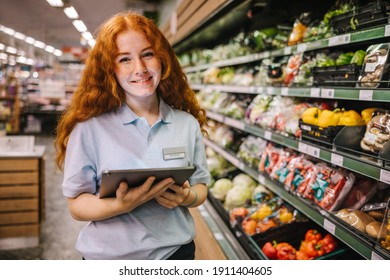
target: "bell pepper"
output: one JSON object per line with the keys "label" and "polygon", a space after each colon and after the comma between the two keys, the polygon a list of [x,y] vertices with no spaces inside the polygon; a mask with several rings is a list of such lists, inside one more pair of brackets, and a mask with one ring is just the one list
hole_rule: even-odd
{"label": "bell pepper", "polygon": [[322,248],[322,244],[319,244],[312,241],[302,241],[300,247],[299,251],[303,252],[305,254],[310,258],[308,259],[313,259],[318,257],[324,255],[325,253],[324,249]]}
{"label": "bell pepper", "polygon": [[338,244],[336,239],[330,234],[326,234],[323,239],[319,240],[317,244],[321,245],[321,246],[325,253],[329,253],[335,250],[336,249]]}
{"label": "bell pepper", "polygon": [[359,113],[354,110],[343,111],[341,118],[340,116],[339,124],[337,125],[353,126],[365,125],[364,121]]}
{"label": "bell pepper", "polygon": [[362,118],[364,121],[366,125],[367,125],[370,120],[371,120],[373,114],[376,110],[380,110],[377,108],[367,108],[363,110],[362,109],[361,114]]}
{"label": "bell pepper", "polygon": [[320,240],[322,239],[322,234],[318,231],[315,229],[310,229],[306,232],[305,237],[305,241],[309,242],[313,242],[316,243]]}
{"label": "bell pepper", "polygon": [[296,258],[296,250],[292,245],[287,242],[281,242],[276,245],[277,255],[277,259],[280,260],[295,260]]}
{"label": "bell pepper", "polygon": [[256,233],[257,222],[255,220],[249,219],[245,219],[241,224],[243,231],[249,235],[252,235]]}
{"label": "bell pepper", "polygon": [[267,258],[271,260],[275,260],[277,257],[277,251],[275,247],[276,247],[276,241],[271,242],[267,242],[263,245],[262,250],[264,254],[265,254]]}
{"label": "bell pepper", "polygon": [[335,126],[339,124],[339,121],[342,115],[343,114],[339,108],[336,109],[332,111],[330,110],[323,110],[318,120],[318,124],[317,125],[324,128],[331,126]]}
{"label": "bell pepper", "polygon": [[305,123],[313,125],[317,125],[318,124],[318,120],[321,115],[322,111],[319,108],[315,107],[311,107],[307,109],[302,113],[302,121]]}

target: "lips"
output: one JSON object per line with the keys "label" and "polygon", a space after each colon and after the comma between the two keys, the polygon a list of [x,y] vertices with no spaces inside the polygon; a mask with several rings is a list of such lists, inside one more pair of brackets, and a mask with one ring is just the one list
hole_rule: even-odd
{"label": "lips", "polygon": [[152,76],[149,77],[144,79],[132,81],[132,83],[144,83],[150,81],[152,78]]}

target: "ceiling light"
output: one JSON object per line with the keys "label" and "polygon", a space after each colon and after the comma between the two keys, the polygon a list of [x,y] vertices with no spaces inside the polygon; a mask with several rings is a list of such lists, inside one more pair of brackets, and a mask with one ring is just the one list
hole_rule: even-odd
{"label": "ceiling light", "polygon": [[26,37],[25,40],[26,43],[33,45],[35,43],[35,39],[31,37]]}
{"label": "ceiling light", "polygon": [[50,52],[48,53],[53,53],[55,49],[53,46],[48,45],[45,47],[45,51]]}
{"label": "ceiling light", "polygon": [[57,49],[52,53],[56,56],[61,56],[62,55],[62,51]]}
{"label": "ceiling light", "polygon": [[90,40],[88,40],[88,45],[93,48],[96,42],[96,40],[92,39]]}
{"label": "ceiling light", "polygon": [[13,47],[9,46],[7,47],[6,47],[5,51],[9,53],[16,54],[17,53],[17,49]]}
{"label": "ceiling light", "polygon": [[69,19],[78,19],[79,16],[77,12],[73,6],[69,6],[69,7],[64,8],[64,13],[66,14]]}
{"label": "ceiling light", "polygon": [[7,34],[11,36],[13,36],[15,34],[15,30],[12,29],[7,27],[3,26],[2,31]]}
{"label": "ceiling light", "polygon": [[41,49],[45,48],[46,44],[40,41],[35,41],[34,46],[38,48],[42,48]]}
{"label": "ceiling light", "polygon": [[89,40],[93,39],[93,37],[91,33],[89,32],[83,32],[82,35],[83,38],[88,41]]}
{"label": "ceiling light", "polygon": [[56,7],[63,7],[64,5],[63,1],[61,0],[47,0],[47,1],[51,6]]}
{"label": "ceiling light", "polygon": [[5,49],[5,45],[0,43],[0,50],[4,50]]}
{"label": "ceiling light", "polygon": [[8,58],[8,55],[4,53],[0,53],[0,59],[3,59],[4,60]]}
{"label": "ceiling light", "polygon": [[72,22],[75,28],[81,33],[87,31],[87,27],[85,25],[82,20],[73,20]]}
{"label": "ceiling light", "polygon": [[25,40],[26,37],[27,36],[19,32],[16,32],[14,35],[15,38],[21,40]]}

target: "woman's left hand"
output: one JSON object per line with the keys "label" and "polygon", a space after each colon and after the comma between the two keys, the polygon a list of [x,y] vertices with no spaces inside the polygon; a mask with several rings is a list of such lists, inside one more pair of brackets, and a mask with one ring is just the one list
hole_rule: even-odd
{"label": "woman's left hand", "polygon": [[187,198],[190,195],[191,189],[189,184],[187,180],[182,186],[176,185],[177,184],[172,184],[167,191],[166,191],[160,196],[156,198],[156,201],[161,205],[167,208],[171,209],[176,207],[183,203]]}

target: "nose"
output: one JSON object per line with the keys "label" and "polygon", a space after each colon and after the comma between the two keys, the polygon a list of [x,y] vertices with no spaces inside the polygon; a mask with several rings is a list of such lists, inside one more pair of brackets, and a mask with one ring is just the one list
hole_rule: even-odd
{"label": "nose", "polygon": [[147,72],[147,68],[144,62],[140,59],[138,59],[136,63],[136,69],[135,67],[136,73],[136,74],[140,74],[141,75]]}

